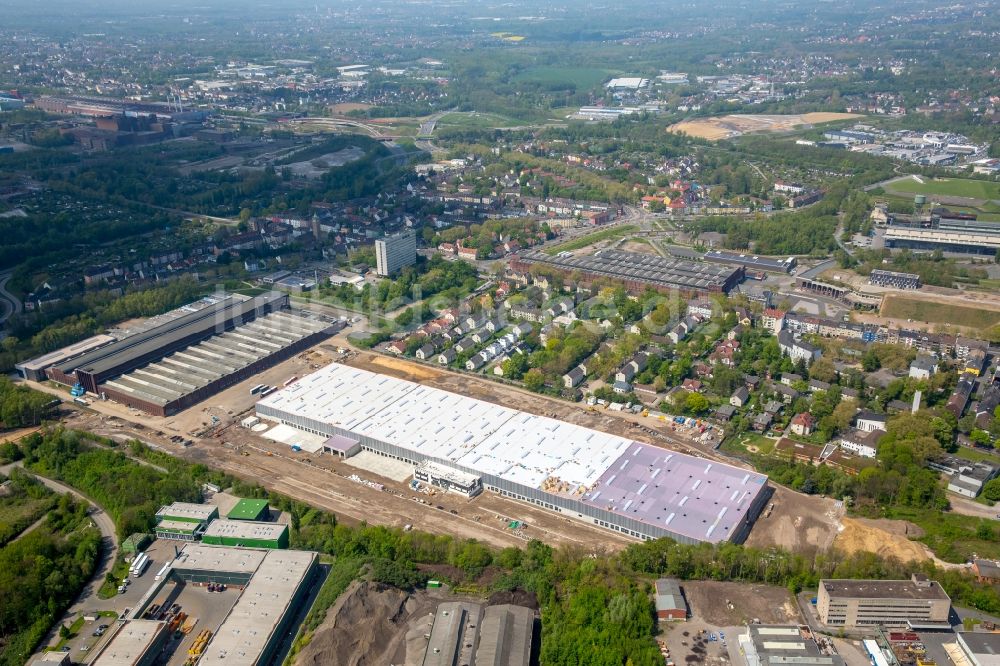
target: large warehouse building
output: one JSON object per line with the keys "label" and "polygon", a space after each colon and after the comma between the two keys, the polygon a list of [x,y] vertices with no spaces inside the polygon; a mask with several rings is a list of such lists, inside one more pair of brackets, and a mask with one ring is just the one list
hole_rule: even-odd
{"label": "large warehouse building", "polygon": [[543,252],[530,252],[511,262],[511,267],[519,271],[530,271],[532,266],[538,264],[579,276],[581,283],[589,284],[602,278],[609,278],[622,282],[626,289],[634,293],[638,293],[650,288],[665,292],[676,290],[690,296],[711,293],[727,293],[739,284],[745,277],[744,266],[691,261],[609,249],[605,249],[588,256],[550,256]]}
{"label": "large warehouse building", "polygon": [[335,332],[340,325],[288,310],[288,295],[274,292],[252,298],[228,295],[213,305],[190,313],[49,368],[48,377],[66,384],[80,383],[86,391],[157,416],[172,415],[317,343]]}
{"label": "large warehouse building", "polygon": [[981,254],[993,256],[1000,247],[1000,223],[987,221],[940,217],[935,215],[929,217],[896,215],[891,218],[885,230],[885,245],[891,248],[904,248],[920,250],[937,250],[973,254]]}
{"label": "large warehouse building", "polygon": [[766,476],[545,417],[538,416],[426,386],[334,363],[257,403],[258,416],[331,439],[336,444],[353,439],[362,449],[415,464],[434,462],[419,468],[429,483],[472,496],[482,488],[639,538],[670,537],[685,543],[743,541],[768,497]]}
{"label": "large warehouse building", "polygon": [[[222,547],[192,543],[185,546],[130,612],[125,628],[145,621],[135,619],[162,596],[161,592],[167,585],[220,583],[239,590],[235,604],[221,596],[220,603],[233,604],[217,627],[203,622],[198,626],[213,633],[199,661],[202,666],[220,666],[224,664],[244,666],[263,666],[271,663],[295,622],[301,619],[318,570],[316,553],[304,551]],[[184,591],[178,597],[183,608]],[[100,666],[118,666],[116,662]]]}
{"label": "large warehouse building", "polygon": [[116,624],[112,630],[114,634],[101,650],[93,662],[93,666],[148,666],[156,663],[160,653],[169,636],[166,622],[149,620],[132,620],[121,624]]}

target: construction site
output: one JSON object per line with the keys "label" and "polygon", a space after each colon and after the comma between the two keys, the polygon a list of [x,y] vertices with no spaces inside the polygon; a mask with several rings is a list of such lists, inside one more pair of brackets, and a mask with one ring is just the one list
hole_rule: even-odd
{"label": "construction site", "polygon": [[495,493],[540,506],[558,514],[643,539],[670,537],[682,543],[743,541],[769,495],[765,476],[568,423],[334,362],[257,403],[256,415],[299,431],[292,446],[315,453],[342,451],[346,445],[426,470],[427,461],[435,465],[424,478],[430,484],[471,498],[484,486]]}

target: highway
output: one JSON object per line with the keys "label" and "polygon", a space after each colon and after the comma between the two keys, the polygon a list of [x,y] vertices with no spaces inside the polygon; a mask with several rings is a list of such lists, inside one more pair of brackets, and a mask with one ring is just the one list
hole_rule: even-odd
{"label": "highway", "polygon": [[7,289],[7,284],[12,276],[12,271],[7,271],[0,273],[0,326],[13,314],[19,314],[22,310],[22,305],[19,299],[12,295]]}

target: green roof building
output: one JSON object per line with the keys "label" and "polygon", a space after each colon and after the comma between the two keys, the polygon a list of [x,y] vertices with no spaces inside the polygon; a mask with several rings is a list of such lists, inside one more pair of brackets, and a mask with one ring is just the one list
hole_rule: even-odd
{"label": "green roof building", "polygon": [[220,519],[212,522],[207,528],[202,536],[202,543],[210,545],[278,549],[287,549],[289,544],[289,531],[287,525],[270,522],[262,522],[243,520]]}
{"label": "green roof building", "polygon": [[269,517],[268,500],[256,499],[240,499],[238,503],[231,509],[227,516],[228,520],[261,521],[266,521]]}

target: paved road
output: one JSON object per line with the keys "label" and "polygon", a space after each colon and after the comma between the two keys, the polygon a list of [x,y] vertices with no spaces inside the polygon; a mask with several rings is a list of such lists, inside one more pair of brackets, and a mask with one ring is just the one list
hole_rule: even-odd
{"label": "paved road", "polygon": [[1000,508],[996,507],[990,507],[965,498],[949,495],[948,499],[951,505],[951,511],[958,514],[982,518],[995,519],[1000,515]]}
{"label": "paved road", "polygon": [[0,324],[2,324],[13,314],[19,314],[22,310],[22,305],[19,299],[12,295],[7,289],[7,284],[12,276],[12,271],[6,271],[0,274]]}

